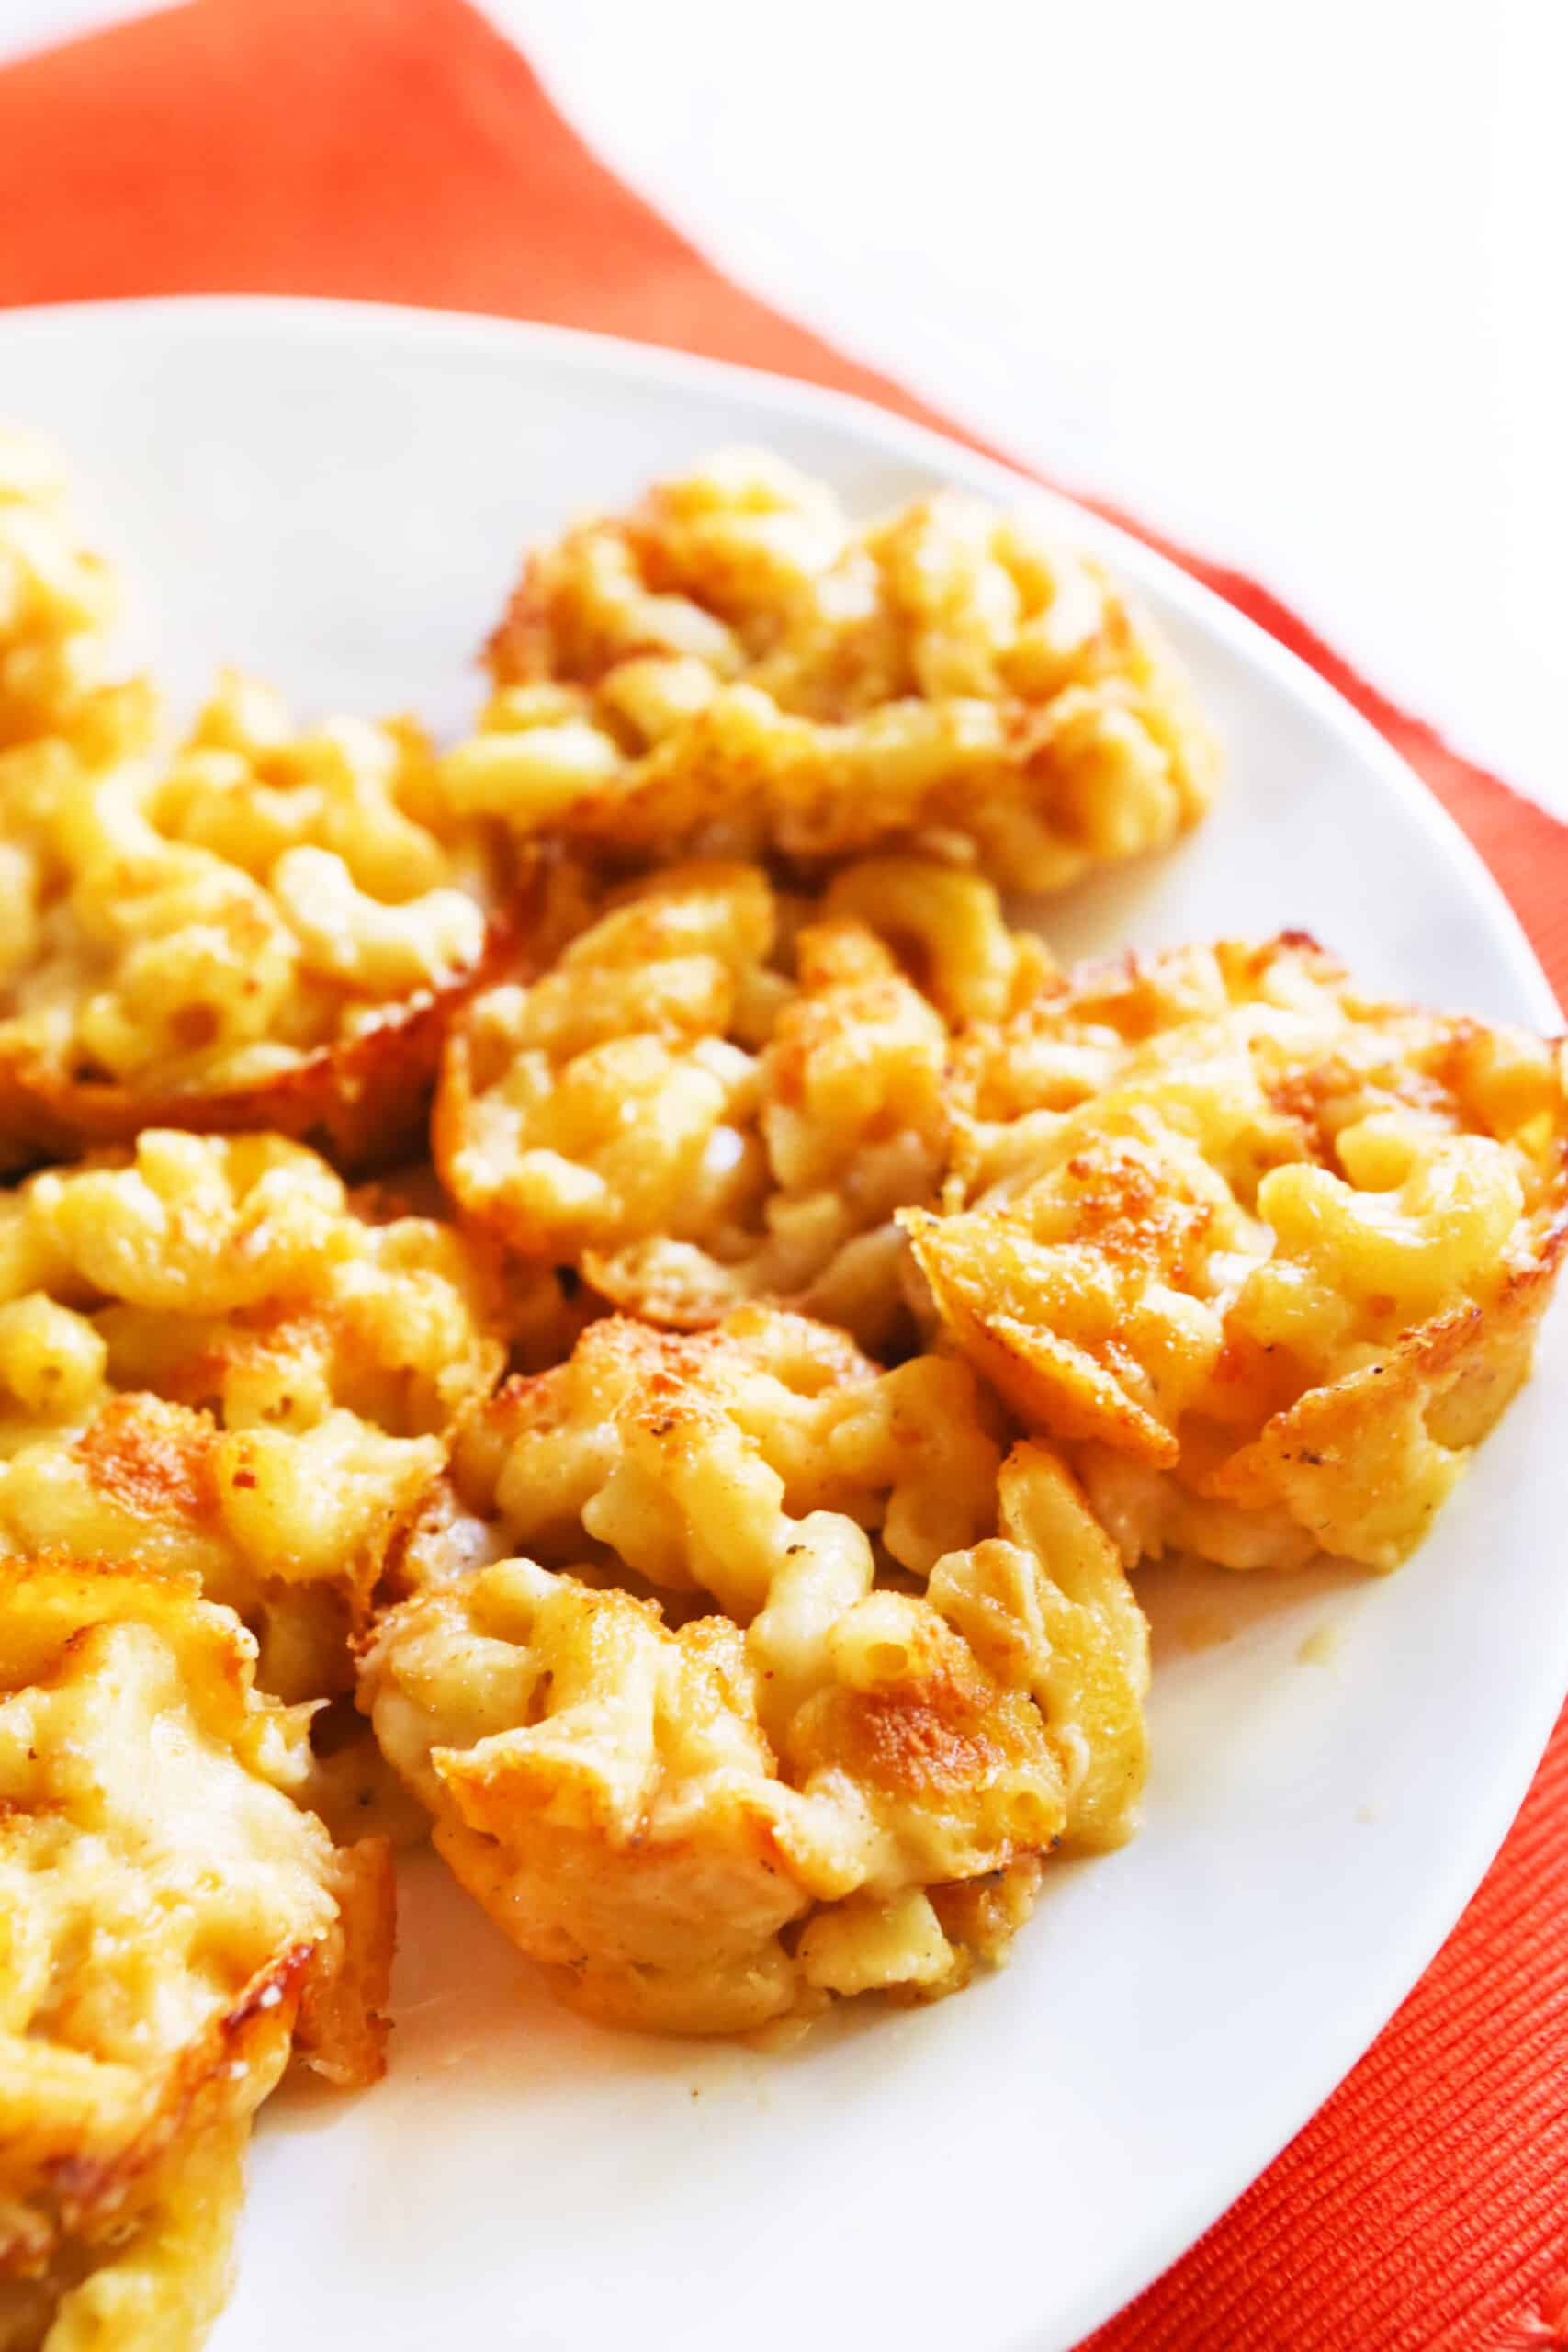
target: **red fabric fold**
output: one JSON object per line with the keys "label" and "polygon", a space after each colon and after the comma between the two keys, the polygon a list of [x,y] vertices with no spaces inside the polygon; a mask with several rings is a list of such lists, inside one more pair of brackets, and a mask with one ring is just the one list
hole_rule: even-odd
{"label": "red fabric fold", "polygon": [[[594,158],[552,107],[525,61],[460,0],[197,0],[0,70],[0,304],[202,290],[323,294],[494,312],[596,329],[776,370],[850,391],[951,432],[926,406],[732,285]],[[1568,2344],[1568,1717],[1563,1718],[1516,1829],[1447,1947],[1373,2049],[1278,2162],[1179,2264],[1093,2339],[1094,2352],[1495,2352]],[[1166,543],[1121,513],[1112,517],[1171,555],[1325,675],[1404,754],[1463,827],[1509,896],[1560,996],[1568,993],[1568,829],[1446,747],[1431,729],[1388,701],[1258,582]]]}

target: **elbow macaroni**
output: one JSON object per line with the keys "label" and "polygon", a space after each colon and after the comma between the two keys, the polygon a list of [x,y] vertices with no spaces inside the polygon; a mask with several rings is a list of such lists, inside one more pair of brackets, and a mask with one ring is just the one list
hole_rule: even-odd
{"label": "elbow macaroni", "polygon": [[497,693],[477,738],[448,754],[441,772],[453,808],[496,814],[525,836],[547,825],[622,857],[691,854],[824,859],[934,836],[979,862],[1005,888],[1058,890],[1100,864],[1165,846],[1204,812],[1216,758],[1175,659],[1095,562],[1051,545],[1032,525],[952,493],[927,498],[865,526],[852,526],[830,492],[765,454],[731,450],[691,476],[660,484],[626,517],[592,519],[533,555],[489,652]]}
{"label": "elbow macaroni", "polygon": [[384,1617],[366,1659],[361,1699],[386,1754],[434,1815],[436,1844],[458,1876],[573,2004],[612,2020],[674,2031],[732,2032],[815,2013],[829,1997],[878,1988],[927,1998],[964,1983],[976,1953],[995,1958],[1031,1905],[1043,1856],[1058,1843],[1114,1844],[1133,1824],[1143,1777],[1146,1633],[1115,1556],[1061,1465],[1038,1446],[1003,1454],[992,1408],[957,1361],[923,1356],[881,1374],[840,1333],[803,1317],[753,1306],[694,1338],[616,1320],[589,1328],[567,1365],[509,1387],[463,1427],[453,1461],[454,1506],[412,1540],[398,1567],[411,1596]]}
{"label": "elbow macaroni", "polygon": [[1312,944],[1289,936],[1255,950],[1230,944],[1072,974],[1008,1023],[976,1028],[959,1056],[953,1215],[906,1219],[942,1320],[1029,1425],[1062,1441],[1128,1562],[1168,1548],[1235,1566],[1293,1566],[1321,1550],[1382,1569],[1405,1556],[1520,1381],[1568,1235],[1568,1114],[1561,1046],[1370,998]]}
{"label": "elbow macaroni", "polygon": [[425,1218],[380,1215],[374,1197],[354,1197],[313,1153],[276,1137],[208,1138],[152,1130],[129,1159],[39,1175],[0,1203],[0,1555],[66,1547],[87,1556],[139,1557],[198,1582],[210,1597],[231,1605],[260,1641],[262,1683],[289,1698],[315,1698],[348,1681],[348,1635],[364,1622],[384,1551],[446,1464],[446,1433],[463,1406],[490,1389],[505,1360],[491,1327],[503,1309],[493,1272],[450,1230]]}
{"label": "elbow macaroni", "polygon": [[445,1180],[463,1207],[532,1258],[579,1263],[596,1290],[616,1304],[673,1325],[701,1325],[749,1297],[787,1298],[881,1341],[903,1316],[895,1209],[934,1198],[947,1153],[946,1066],[953,1027],[968,1016],[1007,1010],[1051,967],[1042,946],[1006,929],[994,891],[976,876],[922,859],[885,858],[852,865],[810,905],[790,901],[754,866],[712,863],[669,869],[620,893],[531,986],[506,985],[479,997],[456,1023],[446,1047],[434,1141]]}

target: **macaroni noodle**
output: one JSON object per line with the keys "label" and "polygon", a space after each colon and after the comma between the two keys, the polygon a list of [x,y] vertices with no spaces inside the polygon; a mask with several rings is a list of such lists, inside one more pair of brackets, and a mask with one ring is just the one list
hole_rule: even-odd
{"label": "macaroni noodle", "polygon": [[1014,889],[1059,890],[1100,864],[1165,846],[1204,812],[1216,759],[1182,673],[1150,625],[1093,560],[1053,545],[1032,524],[954,494],[932,495],[863,526],[852,526],[830,492],[762,452],[728,451],[691,476],[658,484],[627,516],[592,518],[533,554],[489,653],[497,693],[477,737],[447,755],[440,771],[453,809],[500,816],[523,835],[552,828],[622,858],[690,854],[823,859],[932,836]]}

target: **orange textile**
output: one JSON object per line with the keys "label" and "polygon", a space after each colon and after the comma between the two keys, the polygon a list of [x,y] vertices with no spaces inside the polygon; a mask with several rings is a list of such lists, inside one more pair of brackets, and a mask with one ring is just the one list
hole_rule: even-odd
{"label": "orange textile", "polygon": [[[922,404],[730,284],[596,160],[552,107],[525,60],[459,0],[196,0],[0,70],[0,303],[196,291],[282,292],[366,298],[507,314],[607,331],[807,378],[941,426]],[[1453,1937],[1373,2049],[1276,2164],[1186,2257],[1092,2339],[1094,2352],[1498,2352],[1568,2342],[1568,1723],[1563,1717],[1519,1821]],[[1386,701],[1261,587],[1201,558],[1164,548],[1325,674],[1416,768],[1470,835],[1506,891],[1560,994],[1568,996],[1568,829],[1449,750],[1429,729]]]}

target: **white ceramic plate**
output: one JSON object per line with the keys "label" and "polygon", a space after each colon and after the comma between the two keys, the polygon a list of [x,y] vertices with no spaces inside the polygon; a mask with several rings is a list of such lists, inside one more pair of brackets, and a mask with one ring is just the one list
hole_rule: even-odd
{"label": "white ceramic plate", "polygon": [[[681,2345],[683,2352],[783,2352],[896,2342],[903,2352],[1058,2352],[1123,2302],[1196,2237],[1292,2135],[1367,2045],[1457,1917],[1518,1804],[1568,1679],[1563,1331],[1552,1329],[1540,1368],[1414,1563],[1391,1580],[1149,1576],[1142,1586],[1156,1624],[1153,1773],[1144,1837],[1112,1859],[1058,1869],[1009,1970],[934,2009],[840,2020],[784,2058],[617,2037],[564,2016],[427,1857],[410,1870],[389,2079],[361,2100],[283,2095],[259,2125],[240,2290],[215,2339],[220,2352],[330,2343],[340,2352]],[[869,508],[946,480],[1011,496],[1020,486],[994,466],[864,406],[774,379],[556,331],[356,306],[223,300],[89,307],[0,320],[0,414],[52,430],[87,478],[96,522],[143,595],[137,632],[191,695],[220,657],[275,675],[310,710],[412,707],[450,724],[475,705],[472,651],[497,609],[525,537],[729,439],[766,440]],[[1107,526],[1064,508],[1059,520],[1135,577],[1192,664],[1230,744],[1229,783],[1213,820],[1175,855],[1089,889],[1053,920],[1052,937],[1072,951],[1303,925],[1348,955],[1368,979],[1478,1012],[1557,1025],[1551,996],[1498,891],[1432,800],[1369,728],[1301,665],[1196,585]]]}

